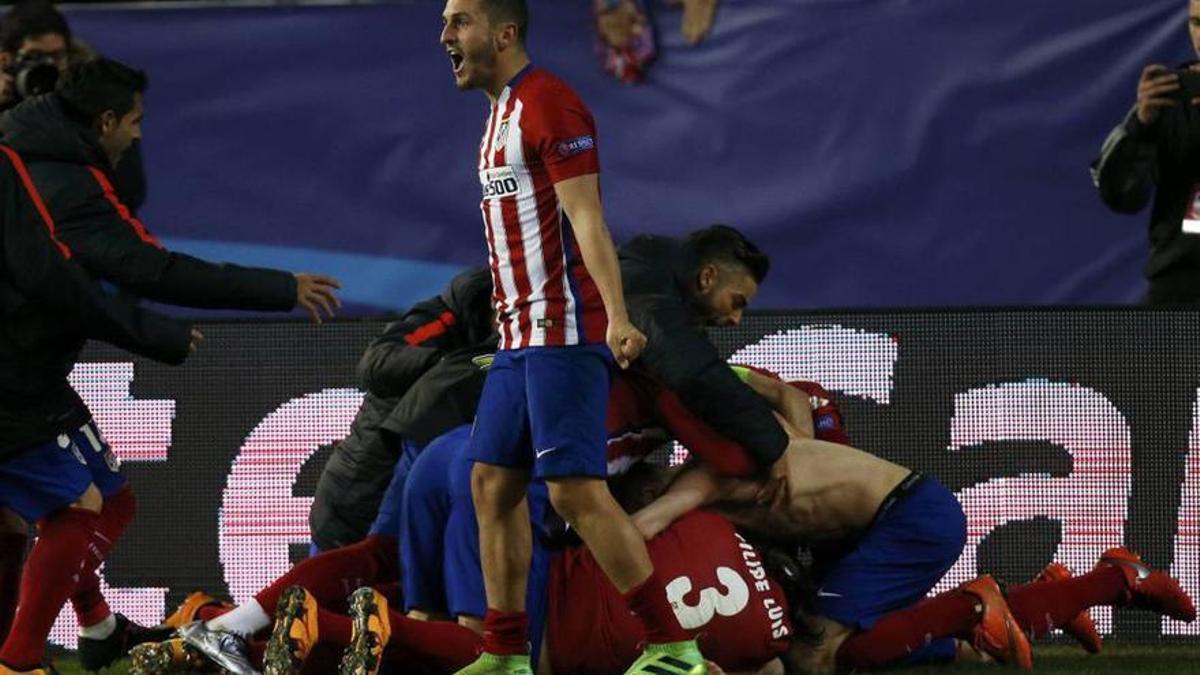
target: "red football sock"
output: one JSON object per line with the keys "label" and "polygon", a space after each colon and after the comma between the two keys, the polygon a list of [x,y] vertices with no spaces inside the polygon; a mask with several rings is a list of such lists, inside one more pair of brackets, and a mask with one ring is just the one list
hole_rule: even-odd
{"label": "red football sock", "polygon": [[692,638],[681,626],[667,599],[665,588],[655,571],[638,586],[622,595],[629,609],[641,619],[646,631],[646,641],[650,644],[661,644],[685,641]]}
{"label": "red football sock", "polygon": [[392,582],[399,580],[398,543],[394,537],[371,536],[353,545],[321,553],[299,563],[254,597],[268,615],[273,615],[280,595],[290,586],[297,585],[307,589],[321,605],[333,608],[345,606],[346,598],[355,590],[363,586]]}
{"label": "red football sock", "polygon": [[500,656],[528,654],[528,620],[525,612],[504,612],[488,608],[484,618],[484,649],[487,653]]}
{"label": "red football sock", "polygon": [[26,534],[4,533],[0,535],[0,642],[7,636],[16,608],[20,588],[22,568],[27,541]]}
{"label": "red football sock", "polygon": [[389,611],[391,634],[387,647],[395,656],[435,667],[438,671],[453,672],[463,668],[473,662],[484,648],[483,637],[466,627],[447,621],[422,621],[411,619],[395,611]]}
{"label": "red football sock", "polygon": [[892,612],[879,619],[871,629],[853,634],[842,644],[837,653],[838,669],[865,670],[882,668],[925,646],[930,640],[947,637],[967,636],[979,619],[978,600],[970,594],[954,590],[923,601],[908,609]]}
{"label": "red football sock", "polygon": [[318,608],[318,634],[320,642],[331,644],[341,647],[347,647],[352,643],[353,633],[353,622],[350,617],[327,610],[323,608]]}
{"label": "red football sock", "polygon": [[117,493],[105,498],[92,539],[89,555],[71,600],[79,625],[84,627],[96,624],[110,616],[111,612],[100,590],[100,580],[96,571],[105,560],[133,519],[136,512],[136,499],[131,487],[127,486]]}
{"label": "red football sock", "polygon": [[91,536],[96,526],[98,514],[80,509],[70,508],[58,512],[43,521],[37,540],[30,554],[21,583],[19,607],[10,632],[0,652],[0,660],[17,670],[32,669],[41,664],[48,635],[58,614],[75,587],[81,570],[86,563]]}
{"label": "red football sock", "polygon": [[74,592],[70,598],[79,626],[85,627],[97,624],[109,617],[112,613],[100,589],[100,580],[96,570],[82,570]]}
{"label": "red football sock", "polygon": [[1038,582],[1008,588],[1006,595],[1010,610],[1023,630],[1037,636],[1042,636],[1061,626],[1083,611],[1092,607],[1117,603],[1127,590],[1124,573],[1115,566],[1103,565],[1087,573],[1073,578],[1054,581]]}

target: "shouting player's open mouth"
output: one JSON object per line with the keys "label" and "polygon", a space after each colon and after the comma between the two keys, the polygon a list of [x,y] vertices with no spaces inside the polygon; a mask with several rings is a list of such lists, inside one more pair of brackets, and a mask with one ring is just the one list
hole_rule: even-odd
{"label": "shouting player's open mouth", "polygon": [[447,49],[452,64],[454,75],[460,75],[465,63],[465,56],[457,49],[452,47]]}

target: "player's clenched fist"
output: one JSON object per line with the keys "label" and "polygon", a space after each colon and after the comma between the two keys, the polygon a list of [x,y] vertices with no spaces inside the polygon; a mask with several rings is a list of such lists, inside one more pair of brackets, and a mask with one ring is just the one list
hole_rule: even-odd
{"label": "player's clenched fist", "polygon": [[615,320],[610,320],[607,328],[606,341],[618,365],[623,369],[628,368],[631,362],[640,355],[646,344],[647,340],[644,334],[625,318],[619,318]]}

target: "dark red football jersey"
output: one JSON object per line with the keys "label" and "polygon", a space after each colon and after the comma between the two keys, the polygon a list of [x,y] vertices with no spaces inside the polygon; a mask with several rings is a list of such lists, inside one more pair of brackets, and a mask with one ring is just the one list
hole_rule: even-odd
{"label": "dark red football jersey", "polygon": [[[703,654],[727,670],[754,670],[787,651],[793,632],[787,604],[782,588],[767,575],[758,551],[741,537],[726,518],[701,510],[684,516],[649,543],[650,555],[682,627],[698,639]],[[548,636],[553,672],[606,675],[622,671],[638,657],[644,636],[640,621],[630,613],[625,602],[587,549],[581,547],[561,553],[552,563],[549,589]]]}

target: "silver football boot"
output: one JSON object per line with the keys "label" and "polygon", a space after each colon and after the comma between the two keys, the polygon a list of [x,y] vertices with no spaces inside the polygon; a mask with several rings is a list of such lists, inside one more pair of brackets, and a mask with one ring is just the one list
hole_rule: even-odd
{"label": "silver football boot", "polygon": [[250,662],[248,647],[245,639],[236,634],[208,629],[202,621],[196,621],[180,628],[177,633],[184,641],[202,654],[206,658],[234,675],[261,675]]}

